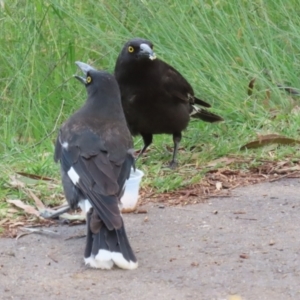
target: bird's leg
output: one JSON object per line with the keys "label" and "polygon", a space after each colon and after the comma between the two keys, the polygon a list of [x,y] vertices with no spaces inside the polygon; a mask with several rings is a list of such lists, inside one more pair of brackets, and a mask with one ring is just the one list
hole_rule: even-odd
{"label": "bird's leg", "polygon": [[153,136],[152,134],[141,134],[144,142],[144,145],[137,158],[136,157],[136,162],[140,157],[141,156],[142,156],[145,151],[152,142]]}
{"label": "bird's leg", "polygon": [[173,169],[177,167],[177,165],[176,158],[179,146],[180,140],[181,142],[181,136],[182,138],[181,132],[177,133],[174,133],[173,136],[174,147],[172,160],[171,161],[169,165],[170,168]]}
{"label": "bird's leg", "polygon": [[87,232],[86,237],[86,245],[84,255],[85,259],[86,258],[90,257],[92,253],[93,239],[93,234],[90,228],[91,220],[94,209],[92,207],[86,214],[86,228]]}

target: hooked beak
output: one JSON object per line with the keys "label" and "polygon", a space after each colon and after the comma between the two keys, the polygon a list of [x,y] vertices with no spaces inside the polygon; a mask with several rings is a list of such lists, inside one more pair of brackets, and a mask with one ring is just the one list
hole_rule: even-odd
{"label": "hooked beak", "polygon": [[75,63],[81,70],[84,74],[86,76],[82,77],[78,75],[74,75],[74,77],[84,84],[86,84],[86,81],[87,73],[92,70],[96,70],[94,68],[87,64],[79,61],[76,61]]}
{"label": "hooked beak", "polygon": [[155,54],[151,48],[148,44],[143,43],[141,44],[140,45],[140,49],[138,55],[139,57],[144,58],[150,58],[148,59],[152,60],[156,59],[156,55]]}

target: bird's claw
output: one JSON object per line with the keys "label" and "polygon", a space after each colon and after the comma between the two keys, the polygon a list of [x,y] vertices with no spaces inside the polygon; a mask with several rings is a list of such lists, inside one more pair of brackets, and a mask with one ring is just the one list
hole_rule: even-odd
{"label": "bird's claw", "polygon": [[169,164],[169,168],[173,170],[177,168],[178,164],[176,161],[172,160]]}

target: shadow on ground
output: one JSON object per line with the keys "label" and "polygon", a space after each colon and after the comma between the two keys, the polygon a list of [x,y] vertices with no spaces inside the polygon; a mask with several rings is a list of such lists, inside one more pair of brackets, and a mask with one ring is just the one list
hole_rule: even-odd
{"label": "shadow on ground", "polygon": [[148,299],[211,299],[222,300],[236,294],[247,300],[256,299],[300,299],[300,228],[299,224],[300,206],[299,198],[300,192],[300,179],[286,179],[277,182],[260,184],[236,189],[231,197],[210,199],[207,203],[179,208],[172,207],[162,208],[149,204],[147,218],[140,214],[130,214],[124,216],[129,238],[139,260],[139,269],[132,271],[114,269],[110,271],[94,270],[85,267],[83,263],[84,238],[68,239],[73,236],[83,234],[85,230],[85,226],[59,226],[50,228],[58,235],[45,235],[33,234],[23,237],[18,240],[0,239],[0,299],[129,299],[133,300]]}

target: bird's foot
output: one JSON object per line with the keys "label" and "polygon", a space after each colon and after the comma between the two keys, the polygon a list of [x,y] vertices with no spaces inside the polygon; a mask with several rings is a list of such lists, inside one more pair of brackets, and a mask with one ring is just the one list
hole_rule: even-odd
{"label": "bird's foot", "polygon": [[178,163],[176,161],[172,160],[169,164],[169,168],[172,169],[176,169],[178,165]]}

